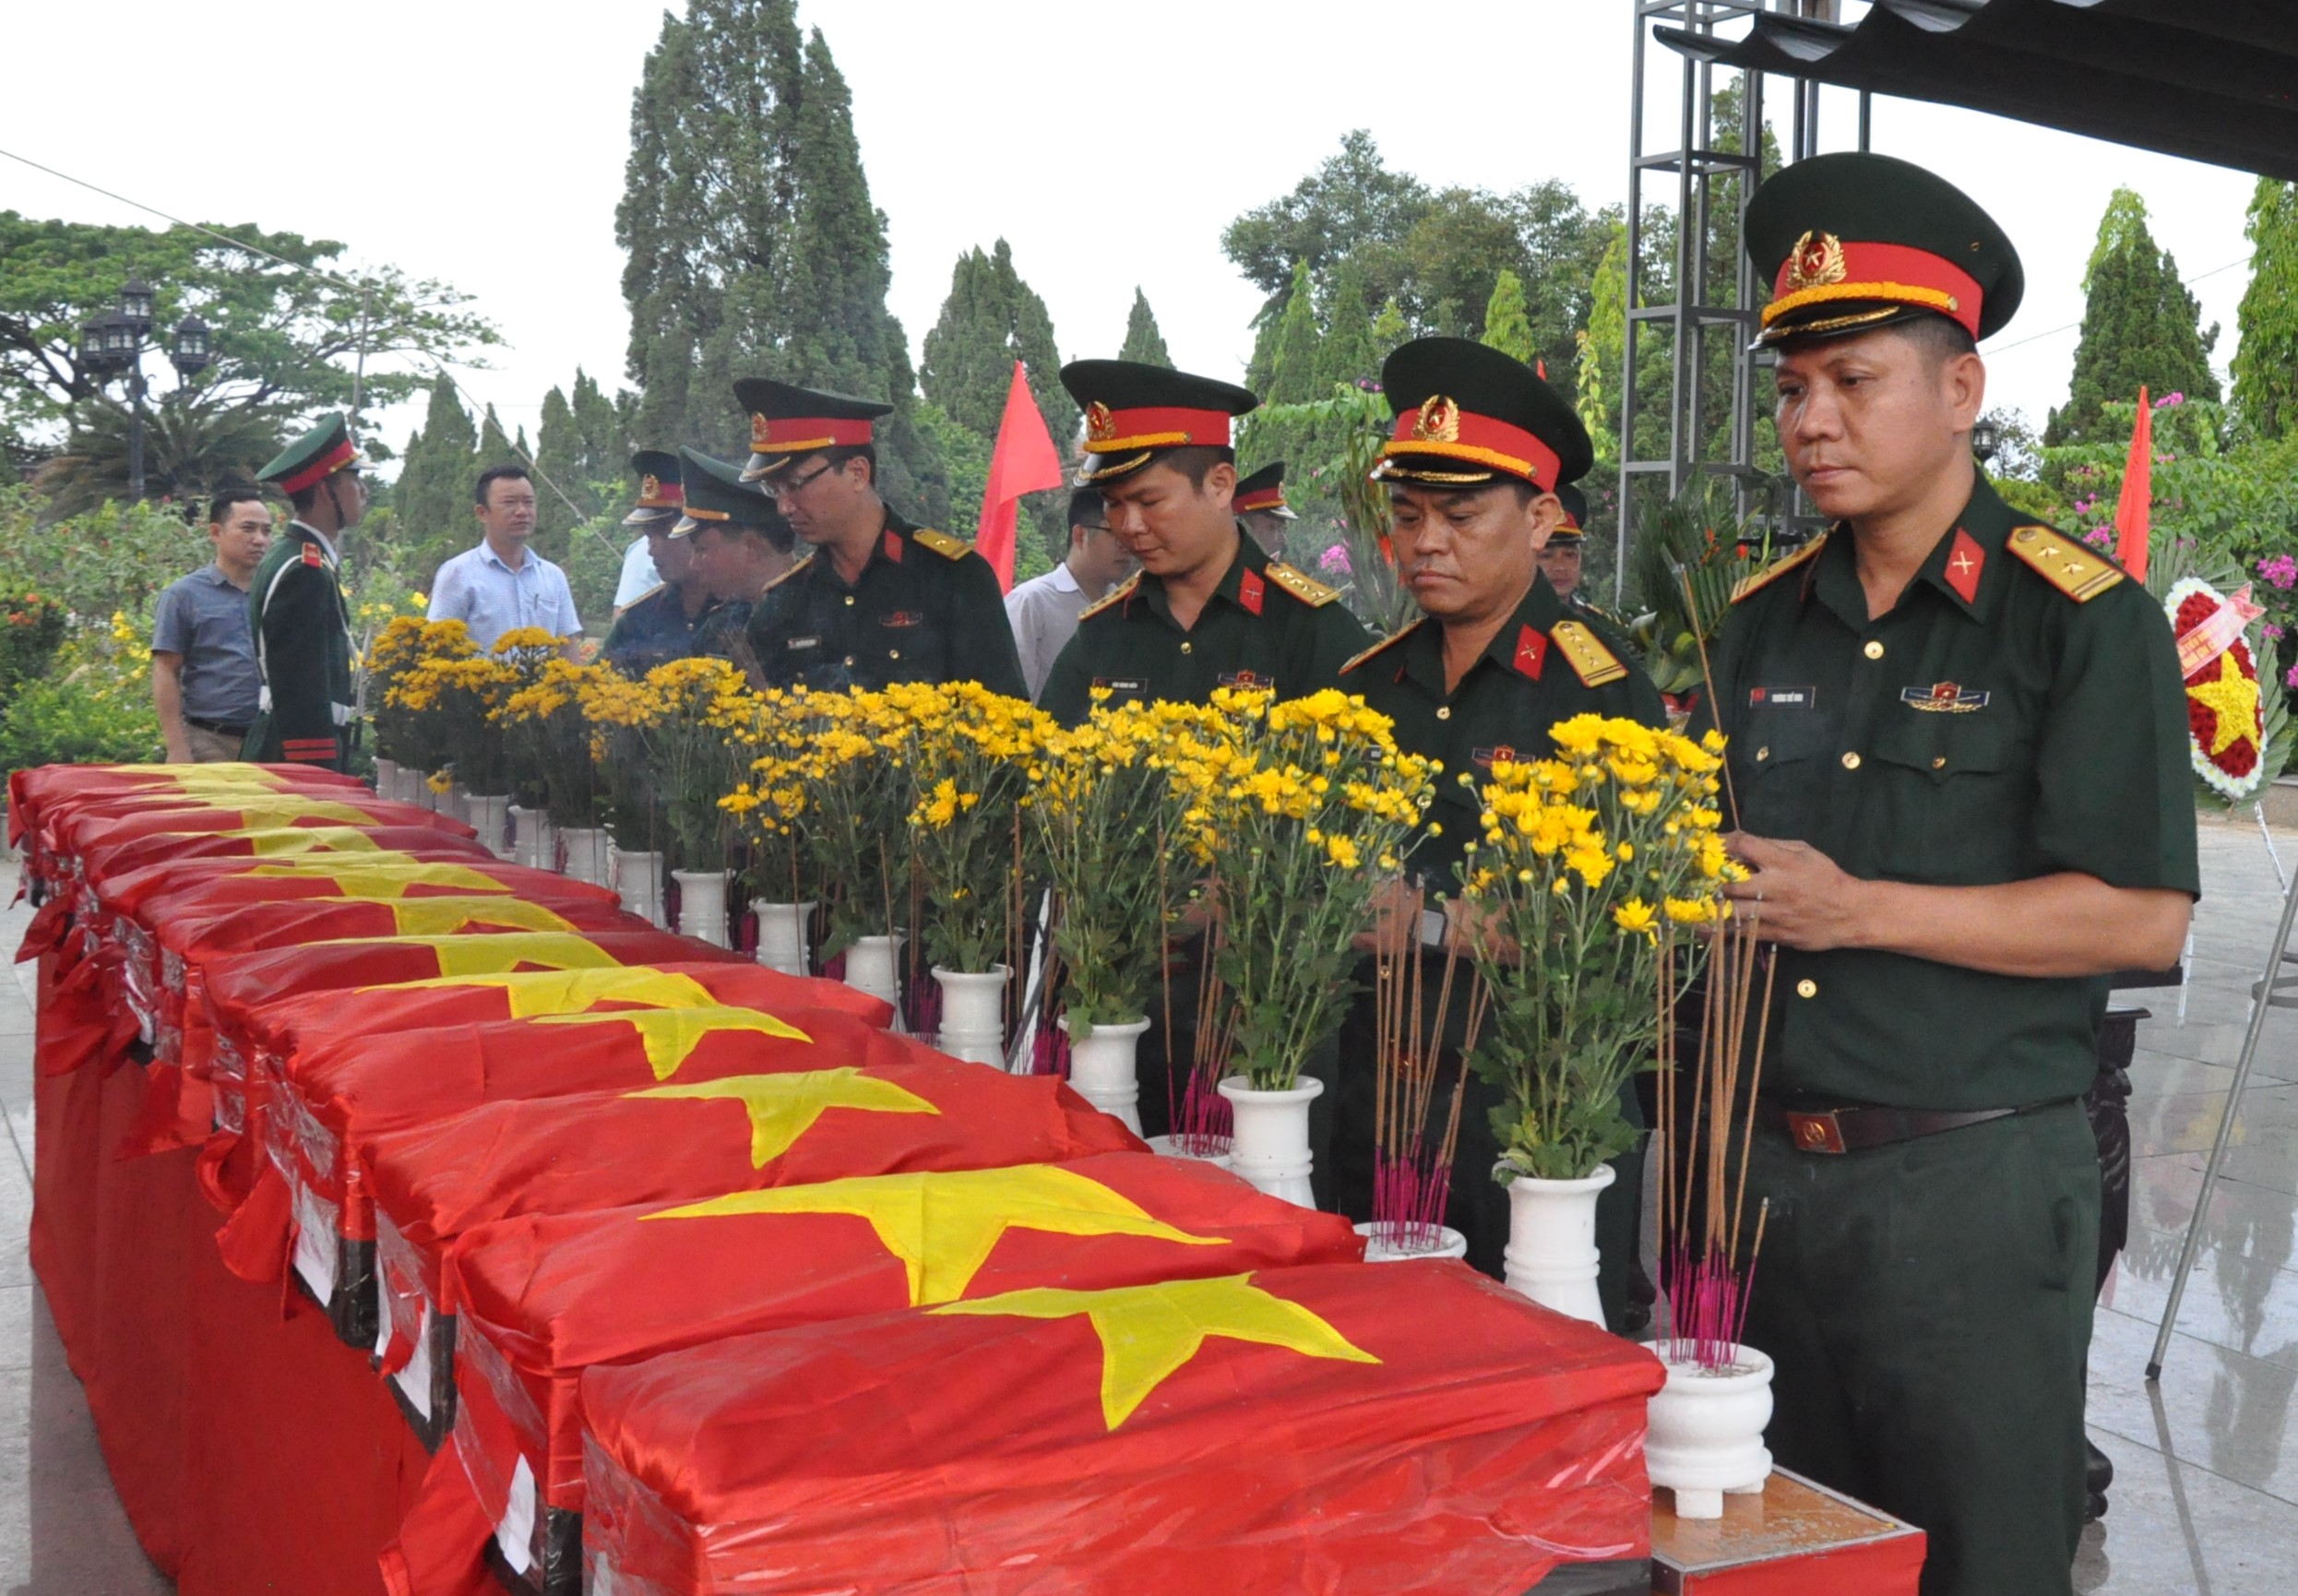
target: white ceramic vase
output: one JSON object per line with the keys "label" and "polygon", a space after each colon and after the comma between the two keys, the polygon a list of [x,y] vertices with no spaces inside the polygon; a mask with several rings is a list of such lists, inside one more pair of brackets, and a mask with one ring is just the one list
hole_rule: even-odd
{"label": "white ceramic vase", "polygon": [[555,835],[545,810],[528,808],[514,804],[509,811],[512,828],[513,852],[510,857],[519,865],[542,870],[554,869],[556,861]]}
{"label": "white ceramic vase", "polygon": [[564,862],[558,868],[571,879],[591,885],[605,886],[610,884],[611,842],[608,833],[601,828],[566,828],[557,833],[563,845]]}
{"label": "white ceramic vase", "polygon": [[754,899],[751,905],[757,927],[756,961],[763,966],[794,977],[809,974],[808,931],[816,904],[779,902]]}
{"label": "white ceramic vase", "polygon": [[1448,1227],[1437,1226],[1435,1245],[1417,1247],[1394,1245],[1380,1237],[1378,1225],[1370,1222],[1356,1224],[1353,1228],[1366,1242],[1365,1262],[1370,1263],[1392,1262],[1425,1258],[1465,1258],[1468,1240],[1462,1233]]}
{"label": "white ceramic vase", "polygon": [[510,802],[507,795],[471,795],[464,797],[465,817],[478,834],[478,840],[499,859],[509,861],[514,855],[507,840]]}
{"label": "white ceramic vase", "polygon": [[899,948],[905,938],[899,935],[861,936],[846,950],[844,983],[895,1006],[894,1029],[900,1030],[899,967]]}
{"label": "white ceramic vase", "polygon": [[730,947],[727,908],[728,879],[726,871],[672,871],[679,888],[678,933],[722,947]]}
{"label": "white ceramic vase", "polygon": [[418,804],[423,804],[426,787],[424,773],[419,769],[402,765],[396,771],[396,790],[394,795],[403,802]]}
{"label": "white ceramic vase", "polygon": [[440,802],[440,812],[456,820],[469,823],[469,791],[459,780],[453,780]]}
{"label": "white ceramic vase", "polygon": [[613,883],[625,911],[642,917],[658,928],[666,928],[661,881],[664,856],[658,851],[633,851],[613,848]]}
{"label": "white ceramic vase", "polygon": [[445,794],[432,785],[430,776],[418,776],[415,802],[427,812],[446,814]]}
{"label": "white ceramic vase", "polygon": [[1231,1143],[1223,1137],[1214,1149],[1203,1152],[1194,1151],[1184,1146],[1175,1136],[1161,1135],[1145,1138],[1151,1150],[1161,1156],[1184,1159],[1193,1159],[1210,1163],[1219,1168],[1227,1169],[1232,1167]]}
{"label": "white ceramic vase", "polygon": [[1771,1359],[1752,1348],[1734,1346],[1728,1367],[1711,1372],[1669,1355],[1669,1344],[1663,1340],[1653,1345],[1668,1373],[1664,1388],[1649,1399],[1645,1452],[1650,1483],[1673,1490],[1678,1518],[1708,1519],[1721,1518],[1724,1495],[1759,1495],[1773,1465],[1762,1436],[1773,1410]]}
{"label": "white ceramic vase", "polygon": [[378,756],[375,761],[375,790],[379,797],[387,800],[396,798],[398,791],[398,766],[396,761]]}
{"label": "white ceramic vase", "polygon": [[1003,1067],[1005,1061],[1004,992],[1012,971],[1002,963],[984,972],[954,971],[936,965],[931,971],[941,991],[941,1014],[935,1045],[941,1052],[964,1061]]}
{"label": "white ceramic vase", "polygon": [[1616,1179],[1613,1168],[1602,1164],[1590,1176],[1578,1179],[1543,1179],[1518,1174],[1507,1187],[1510,1204],[1510,1235],[1504,1253],[1505,1284],[1540,1304],[1601,1328],[1605,1322],[1597,1286],[1600,1255],[1595,1240],[1595,1209],[1598,1197]]}
{"label": "white ceramic vase", "polygon": [[1232,1106],[1232,1136],[1229,1164],[1232,1171],[1263,1192],[1308,1209],[1316,1207],[1310,1179],[1313,1163],[1308,1131],[1309,1104],[1325,1090],[1322,1080],[1304,1078],[1286,1090],[1254,1090],[1244,1076],[1220,1080],[1217,1089]]}
{"label": "white ceramic vase", "polygon": [[1137,1137],[1142,1130],[1137,1106],[1139,1094],[1137,1069],[1137,1045],[1150,1025],[1149,1018],[1091,1026],[1090,1034],[1080,1041],[1072,1030],[1069,1040],[1069,1082],[1072,1088],[1095,1107],[1121,1120]]}

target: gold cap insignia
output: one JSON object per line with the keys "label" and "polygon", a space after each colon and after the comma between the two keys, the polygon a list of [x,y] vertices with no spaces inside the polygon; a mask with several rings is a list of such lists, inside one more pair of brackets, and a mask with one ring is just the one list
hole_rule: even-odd
{"label": "gold cap insignia", "polygon": [[1848,275],[1842,245],[1839,238],[1830,232],[1806,231],[1798,240],[1791,254],[1787,288],[1790,292],[1842,282]]}
{"label": "gold cap insignia", "polygon": [[1412,429],[1412,436],[1415,441],[1458,442],[1459,428],[1458,406],[1448,396],[1432,394],[1420,406]]}
{"label": "gold cap insignia", "polygon": [[763,448],[770,443],[770,422],[765,415],[754,414],[751,418],[751,439],[754,449]]}
{"label": "gold cap insignia", "polygon": [[1106,442],[1115,437],[1117,429],[1114,417],[1107,405],[1100,401],[1092,401],[1087,408],[1085,417],[1088,439],[1094,442]]}
{"label": "gold cap insignia", "polygon": [[645,498],[653,498],[659,496],[661,492],[661,484],[659,479],[651,473],[642,476],[640,486],[640,497]]}

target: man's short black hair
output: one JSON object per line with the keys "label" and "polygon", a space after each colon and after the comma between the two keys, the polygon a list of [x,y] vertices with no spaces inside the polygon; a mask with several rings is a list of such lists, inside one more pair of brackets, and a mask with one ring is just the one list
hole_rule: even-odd
{"label": "man's short black hair", "polygon": [[1976,352],[1976,343],[1968,330],[1959,323],[1941,315],[1922,314],[1897,324],[1897,330],[1923,352],[1931,369],[1935,370],[1951,359]]}
{"label": "man's short black hair", "polygon": [[1099,488],[1087,485],[1075,488],[1069,499],[1066,525],[1074,528],[1079,526],[1105,530],[1107,526],[1106,504]]}
{"label": "man's short black hair", "polygon": [[513,479],[532,482],[528,469],[517,464],[506,464],[487,468],[478,477],[475,490],[474,504],[482,508],[488,507],[491,486],[498,480]]}
{"label": "man's short black hair", "polygon": [[821,457],[832,470],[841,470],[849,459],[861,459],[868,464],[870,471],[869,483],[875,488],[878,474],[878,466],[873,444],[832,448],[820,451]]}
{"label": "man's short black hair", "polygon": [[210,524],[222,524],[229,519],[237,504],[251,502],[260,505],[267,504],[266,494],[254,486],[242,484],[219,488],[209,497],[208,518]]}
{"label": "man's short black hair", "polygon": [[1178,472],[1189,480],[1194,489],[1202,491],[1208,475],[1216,465],[1227,464],[1233,467],[1235,457],[1232,447],[1203,446],[1173,448],[1160,452],[1150,464],[1163,466]]}
{"label": "man's short black hair", "polygon": [[323,482],[324,479],[322,483],[315,483],[307,487],[292,492],[289,496],[292,508],[298,517],[307,514],[315,507]]}

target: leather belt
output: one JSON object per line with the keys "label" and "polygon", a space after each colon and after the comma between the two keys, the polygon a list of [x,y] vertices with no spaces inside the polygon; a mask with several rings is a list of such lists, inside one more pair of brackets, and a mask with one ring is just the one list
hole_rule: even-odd
{"label": "leather belt", "polygon": [[234,725],[186,715],[185,719],[187,725],[220,735],[244,737],[249,728],[246,724]]}
{"label": "leather belt", "polygon": [[1756,1106],[1766,1126],[1784,1132],[1799,1151],[1815,1154],[1844,1154],[1910,1140],[2053,1106],[2059,1101],[1983,1111],[1937,1112],[1874,1105],[1853,1105],[1817,1109],[1791,1108],[1773,1100],[1759,1098]]}

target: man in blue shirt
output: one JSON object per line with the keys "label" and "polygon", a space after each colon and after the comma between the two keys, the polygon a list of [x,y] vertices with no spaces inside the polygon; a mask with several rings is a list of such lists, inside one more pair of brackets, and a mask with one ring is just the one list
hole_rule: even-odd
{"label": "man in blue shirt", "polygon": [[537,498],[529,472],[518,465],[491,467],[480,475],[475,491],[475,513],[483,533],[482,544],[442,564],[435,577],[428,613],[430,621],[460,620],[479,650],[487,651],[506,631],[536,626],[556,637],[573,639],[582,629],[564,571],[527,548],[536,522]]}
{"label": "man in blue shirt", "polygon": [[253,487],[220,490],[211,499],[208,530],[215,556],[211,564],[165,588],[157,602],[152,649],[152,691],[169,763],[232,761],[239,758],[242,742],[257,711],[261,687],[248,612],[248,585],[271,542],[272,512]]}

